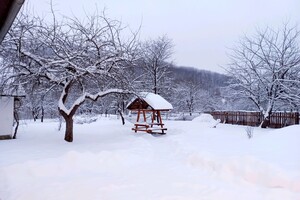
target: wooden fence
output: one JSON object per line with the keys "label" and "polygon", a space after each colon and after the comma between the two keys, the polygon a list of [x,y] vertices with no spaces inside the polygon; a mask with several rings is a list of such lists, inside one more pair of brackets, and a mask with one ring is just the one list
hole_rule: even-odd
{"label": "wooden fence", "polygon": [[[236,111],[235,111],[215,111],[211,112],[206,112],[212,115],[215,119],[220,119],[222,123],[233,124],[243,125],[254,126],[259,126],[261,123],[263,119],[263,115],[259,112]],[[268,127],[273,128],[280,128],[291,125],[298,124],[299,124],[299,112],[276,112],[271,115],[270,119],[270,123]]]}

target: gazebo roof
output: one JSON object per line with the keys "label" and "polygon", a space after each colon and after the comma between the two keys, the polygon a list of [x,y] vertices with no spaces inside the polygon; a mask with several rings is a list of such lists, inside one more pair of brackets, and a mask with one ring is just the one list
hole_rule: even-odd
{"label": "gazebo roof", "polygon": [[150,109],[159,110],[172,110],[173,108],[173,106],[166,100],[162,97],[160,95],[148,92],[141,92],[138,97],[136,97],[130,101],[128,105],[127,104],[127,109],[131,110],[138,109],[149,109],[150,106]]}

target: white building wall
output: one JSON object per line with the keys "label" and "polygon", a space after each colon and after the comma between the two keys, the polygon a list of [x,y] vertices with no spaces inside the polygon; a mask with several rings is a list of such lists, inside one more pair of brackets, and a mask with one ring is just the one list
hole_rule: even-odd
{"label": "white building wall", "polygon": [[12,135],[13,127],[13,114],[14,98],[12,97],[0,97],[0,136],[3,135]]}

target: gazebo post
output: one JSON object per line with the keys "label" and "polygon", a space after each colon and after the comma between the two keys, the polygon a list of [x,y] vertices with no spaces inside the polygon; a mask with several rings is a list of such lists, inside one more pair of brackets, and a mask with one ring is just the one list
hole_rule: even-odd
{"label": "gazebo post", "polygon": [[157,117],[159,121],[161,128],[162,134],[164,134],[164,132],[162,120],[160,111],[158,109],[157,113]]}
{"label": "gazebo post", "polygon": [[153,127],[153,125],[155,118],[155,110],[152,110],[152,115],[151,119],[152,117],[151,122],[151,127]]}
{"label": "gazebo post", "polygon": [[157,115],[159,123],[160,123],[162,128],[163,128],[161,115],[160,111],[157,111]]}
{"label": "gazebo post", "polygon": [[146,122],[146,112],[147,111],[143,110],[143,114],[144,122]]}
{"label": "gazebo post", "polygon": [[137,122],[139,122],[140,116],[140,110],[138,110],[137,118]]}

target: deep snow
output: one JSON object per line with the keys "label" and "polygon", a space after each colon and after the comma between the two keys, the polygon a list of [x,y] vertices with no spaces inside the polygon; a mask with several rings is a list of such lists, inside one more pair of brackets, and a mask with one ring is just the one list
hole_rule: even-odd
{"label": "deep snow", "polygon": [[281,129],[264,129],[254,128],[254,138],[248,139],[244,126],[218,124],[216,128],[210,128],[209,122],[201,120],[187,121],[166,121],[167,135],[155,137],[145,133],[135,133],[131,130],[132,124],[128,122],[123,127],[116,117],[99,117],[98,121],[88,124],[74,124],[74,143],[68,143],[64,141],[63,130],[58,132],[58,121],[48,121],[44,123],[25,122],[20,128],[17,140],[0,141],[0,200],[7,200],[94,200],[154,200],[192,200],[207,199],[212,200],[226,199],[277,200],[300,199],[300,126],[293,126]]}

